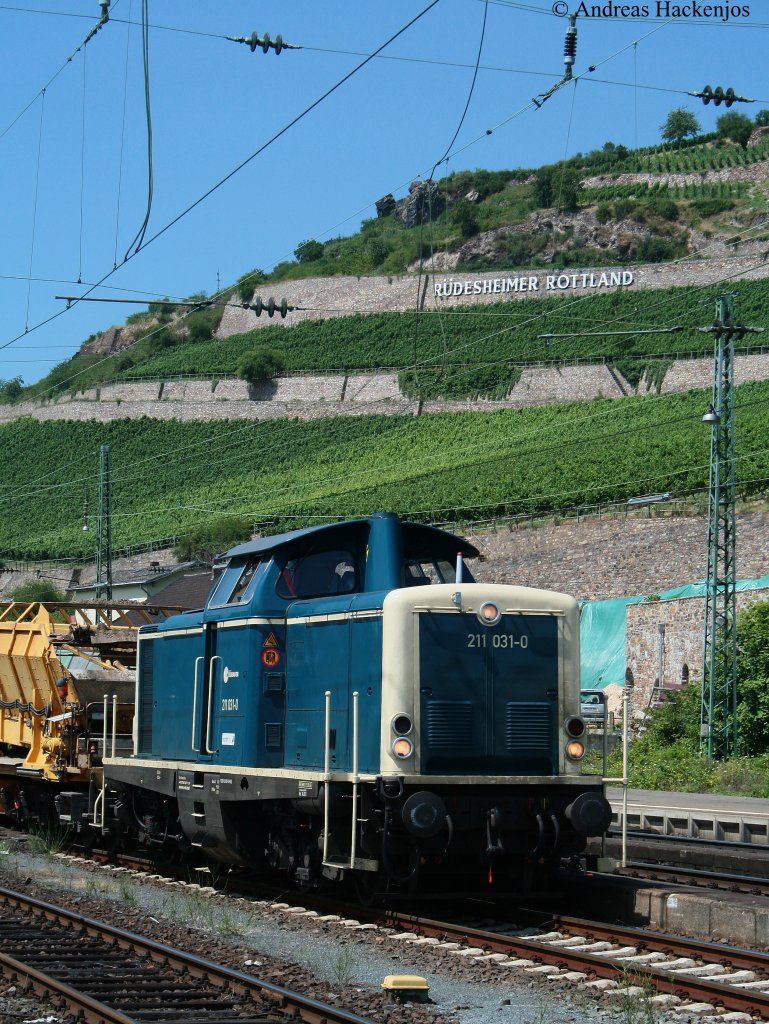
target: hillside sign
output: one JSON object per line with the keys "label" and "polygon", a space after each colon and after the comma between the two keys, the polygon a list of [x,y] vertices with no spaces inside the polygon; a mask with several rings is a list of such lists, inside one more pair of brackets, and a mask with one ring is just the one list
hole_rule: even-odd
{"label": "hillside sign", "polygon": [[450,298],[475,295],[561,291],[590,288],[595,289],[629,286],[636,284],[635,271],[625,270],[605,272],[584,272],[465,280],[446,279],[434,282],[434,294],[436,298]]}

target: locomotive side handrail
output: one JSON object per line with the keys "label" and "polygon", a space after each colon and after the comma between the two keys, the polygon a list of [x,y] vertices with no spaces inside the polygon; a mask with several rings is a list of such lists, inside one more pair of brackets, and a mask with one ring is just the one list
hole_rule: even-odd
{"label": "locomotive side handrail", "polygon": [[329,807],[330,760],[330,726],[331,704],[331,691],[327,690],[324,694],[325,712],[324,751],[324,824],[323,853],[323,865],[328,862]]}
{"label": "locomotive side handrail", "polygon": [[350,866],[352,870],[355,866],[357,830],[357,810],[359,775],[358,755],[359,735],[359,728],[358,709],[359,695],[358,691],[353,691],[353,766],[352,819]]}
{"label": "locomotive side handrail", "polygon": [[216,752],[211,747],[211,729],[213,705],[215,666],[216,661],[222,661],[221,656],[215,655],[210,658],[209,675],[209,681],[207,699],[206,731],[205,740],[205,753],[212,755]]}
{"label": "locomotive side handrail", "polygon": [[198,679],[198,669],[199,663],[205,660],[204,656],[199,656],[195,659],[193,675],[193,693],[192,718],[191,748],[193,752],[200,753],[200,747],[195,745],[195,740],[197,720]]}

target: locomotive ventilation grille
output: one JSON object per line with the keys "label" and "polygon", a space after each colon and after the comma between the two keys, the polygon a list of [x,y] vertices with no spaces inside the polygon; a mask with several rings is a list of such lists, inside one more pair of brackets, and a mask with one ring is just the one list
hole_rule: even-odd
{"label": "locomotive ventilation grille", "polygon": [[470,701],[430,701],[427,706],[427,737],[430,748],[434,750],[449,749],[464,751],[472,749],[474,707]]}
{"label": "locomotive ventilation grille", "polygon": [[548,751],[552,743],[552,709],[550,705],[513,702],[508,702],[505,707],[505,742],[507,750],[511,752],[527,749],[534,751]]}

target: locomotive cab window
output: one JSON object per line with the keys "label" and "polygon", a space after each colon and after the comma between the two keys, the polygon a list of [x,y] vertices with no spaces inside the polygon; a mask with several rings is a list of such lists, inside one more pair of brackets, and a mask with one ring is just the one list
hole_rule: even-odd
{"label": "locomotive cab window", "polygon": [[354,553],[345,549],[331,549],[333,550],[314,552],[287,560],[279,576],[276,588],[277,595],[284,599],[319,597],[356,592],[359,588]]}
{"label": "locomotive cab window", "polygon": [[230,564],[223,574],[210,602],[211,607],[220,607],[245,603],[250,600],[255,587],[256,581],[262,574],[267,563],[260,556],[251,556],[244,563]]}
{"label": "locomotive cab window", "polygon": [[[404,568],[404,586],[408,587],[424,585],[456,582],[456,573],[454,563],[444,559],[417,559],[407,559]],[[464,582],[475,582],[466,562],[463,569],[463,576]]]}

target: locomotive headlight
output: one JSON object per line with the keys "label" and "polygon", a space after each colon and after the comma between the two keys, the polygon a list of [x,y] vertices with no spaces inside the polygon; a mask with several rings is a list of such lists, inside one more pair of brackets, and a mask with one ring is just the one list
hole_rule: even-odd
{"label": "locomotive headlight", "polygon": [[405,759],[411,756],[413,752],[413,744],[410,739],[402,736],[394,739],[392,746],[392,751],[395,756],[401,759]]}
{"label": "locomotive headlight", "polygon": [[477,614],[480,621],[485,625],[491,626],[496,624],[501,619],[501,611],[497,605],[492,602],[484,602],[480,607]]}
{"label": "locomotive headlight", "polygon": [[410,716],[404,713],[396,715],[392,720],[391,725],[393,732],[399,736],[403,736],[409,734],[413,728],[413,724]]}
{"label": "locomotive headlight", "polygon": [[584,735],[586,727],[583,719],[575,716],[566,720],[564,727],[567,734],[571,737],[580,737]]}
{"label": "locomotive headlight", "polygon": [[572,740],[567,745],[565,749],[566,756],[571,760],[575,761],[583,758],[585,753],[585,748],[583,743],[577,740]]}

